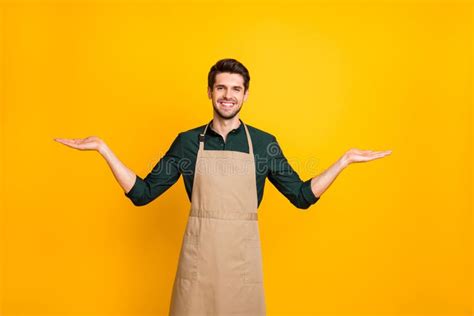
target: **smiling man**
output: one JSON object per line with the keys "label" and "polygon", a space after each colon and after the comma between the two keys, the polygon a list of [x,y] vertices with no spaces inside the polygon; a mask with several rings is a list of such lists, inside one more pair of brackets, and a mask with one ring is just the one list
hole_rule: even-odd
{"label": "smiling man", "polygon": [[183,239],[171,297],[169,315],[266,315],[266,310],[257,209],[262,201],[266,177],[297,208],[306,209],[317,202],[342,170],[352,163],[369,161],[389,155],[391,151],[378,151],[350,149],[332,165],[319,175],[303,181],[288,163],[274,135],[244,123],[239,117],[243,104],[248,99],[250,77],[247,68],[236,59],[222,59],[212,66],[208,75],[208,96],[213,106],[213,119],[206,124],[179,133],[167,151],[145,178],[141,178],[121,162],[103,140],[96,136],[79,139],[54,138],[59,142],[79,150],[96,150],[104,157],[127,197],[137,206],[148,204],[166,191],[183,175],[184,185],[191,204],[187,223]]}
{"label": "smiling man", "polygon": [[210,74],[208,92],[208,96],[212,101],[215,113],[222,119],[229,120],[235,117],[240,112],[243,102],[247,100],[248,94],[248,86],[250,78],[247,72],[242,68],[242,74],[238,73],[230,73],[226,72],[218,73],[211,71]]}

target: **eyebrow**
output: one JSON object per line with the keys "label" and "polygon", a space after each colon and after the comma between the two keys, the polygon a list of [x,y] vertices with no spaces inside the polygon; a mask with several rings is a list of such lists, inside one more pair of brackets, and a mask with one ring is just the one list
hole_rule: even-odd
{"label": "eyebrow", "polygon": [[[225,85],[221,84],[215,84],[215,87],[227,87]],[[232,86],[230,87],[237,88],[244,88],[241,86]]]}

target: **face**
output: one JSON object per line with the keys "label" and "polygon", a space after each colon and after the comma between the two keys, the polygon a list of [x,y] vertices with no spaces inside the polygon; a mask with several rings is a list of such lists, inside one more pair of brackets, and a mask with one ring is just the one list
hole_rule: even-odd
{"label": "face", "polygon": [[212,91],[208,86],[208,96],[212,101],[214,112],[223,119],[230,119],[236,116],[240,111],[244,101],[246,101],[248,96],[248,89],[244,93],[244,79],[240,74],[230,73],[218,73],[215,78],[215,82]]}

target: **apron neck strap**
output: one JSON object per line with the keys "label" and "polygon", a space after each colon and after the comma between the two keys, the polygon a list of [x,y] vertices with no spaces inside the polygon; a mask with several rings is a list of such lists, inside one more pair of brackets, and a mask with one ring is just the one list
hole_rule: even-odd
{"label": "apron neck strap", "polygon": [[[249,131],[248,130],[247,126],[241,121],[245,130],[248,144],[249,148],[249,154],[252,154],[253,156],[253,146]],[[204,149],[204,142],[206,133],[210,123],[208,123],[205,128],[203,132],[199,136],[199,151],[203,151]]]}
{"label": "apron neck strap", "polygon": [[253,155],[253,146],[249,131],[248,130],[247,126],[242,122],[243,125],[245,129],[246,133],[247,139],[249,150],[249,154]]}

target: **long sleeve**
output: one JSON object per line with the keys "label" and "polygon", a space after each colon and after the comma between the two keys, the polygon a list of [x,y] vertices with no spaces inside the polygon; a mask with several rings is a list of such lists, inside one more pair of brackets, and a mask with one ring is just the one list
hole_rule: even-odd
{"label": "long sleeve", "polygon": [[315,196],[311,188],[311,178],[306,181],[302,181],[297,173],[293,169],[288,162],[281,149],[275,137],[274,136],[272,141],[267,148],[269,157],[268,162],[268,179],[295,207],[302,209],[306,209],[319,200],[319,197]]}
{"label": "long sleeve", "polygon": [[124,193],[136,206],[142,206],[151,202],[162,194],[174,184],[176,183],[180,176],[181,172],[179,165],[182,155],[181,132],[175,139],[166,153],[158,162],[145,178],[143,179],[137,175],[133,186],[129,192]]}

